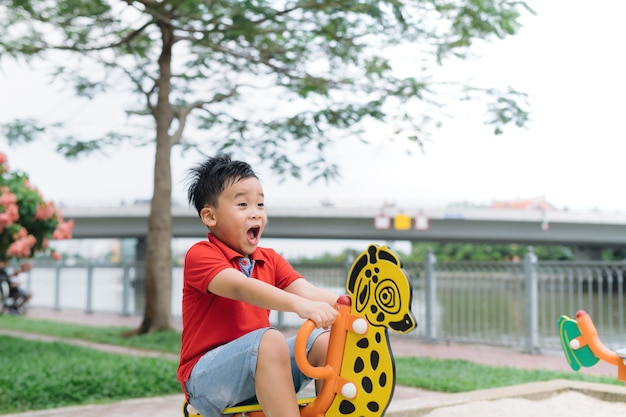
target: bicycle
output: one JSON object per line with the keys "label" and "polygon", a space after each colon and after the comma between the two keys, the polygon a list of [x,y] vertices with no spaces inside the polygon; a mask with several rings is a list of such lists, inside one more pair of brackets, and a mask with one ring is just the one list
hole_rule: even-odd
{"label": "bicycle", "polygon": [[7,274],[0,272],[0,315],[7,313],[8,314],[19,314],[19,310],[15,306],[15,300],[11,293],[10,280]]}

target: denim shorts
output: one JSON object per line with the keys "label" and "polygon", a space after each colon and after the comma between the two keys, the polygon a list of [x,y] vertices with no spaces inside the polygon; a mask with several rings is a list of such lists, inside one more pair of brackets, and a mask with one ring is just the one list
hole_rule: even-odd
{"label": "denim shorts", "polygon": [[[188,401],[203,417],[220,417],[224,409],[236,405],[256,403],[255,390],[255,376],[259,345],[262,337],[269,328],[263,328],[251,332],[235,340],[211,350],[201,357],[194,367],[185,385]],[[298,369],[294,355],[295,336],[287,339],[291,355],[292,376],[296,393],[305,387],[311,380]],[[316,338],[327,330],[315,328],[311,333],[307,342],[306,350],[307,356]]]}

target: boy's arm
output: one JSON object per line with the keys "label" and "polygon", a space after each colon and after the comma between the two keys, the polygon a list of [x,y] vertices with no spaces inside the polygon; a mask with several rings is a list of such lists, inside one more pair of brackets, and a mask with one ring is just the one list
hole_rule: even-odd
{"label": "boy's arm", "polygon": [[[300,318],[313,320],[318,327],[326,327],[331,325],[335,320],[337,313],[330,303],[325,300],[316,300],[309,297],[304,298],[298,294],[280,289],[262,281],[249,278],[239,271],[233,268],[227,268],[218,273],[209,283],[208,290],[212,293],[224,297],[242,301],[267,309],[296,313]],[[303,280],[299,279],[295,282]],[[291,287],[292,283],[287,289]]]}
{"label": "boy's arm", "polygon": [[331,291],[315,286],[304,278],[301,278],[296,280],[284,289],[289,292],[310,300],[321,301],[325,302],[332,306],[335,304],[339,296]]}

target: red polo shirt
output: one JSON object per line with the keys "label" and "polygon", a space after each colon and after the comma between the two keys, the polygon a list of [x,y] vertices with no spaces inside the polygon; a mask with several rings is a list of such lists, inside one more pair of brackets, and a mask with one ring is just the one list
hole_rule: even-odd
{"label": "red polo shirt", "polygon": [[[225,344],[254,330],[270,326],[269,317],[270,311],[247,303],[219,296],[208,292],[208,285],[217,274],[227,268],[234,268],[241,271],[240,262],[242,255],[228,247],[209,232],[207,241],[196,242],[188,251],[185,258],[182,306],[182,320],[183,326],[180,359],[177,378],[182,383],[186,382],[196,362],[208,351],[215,347]],[[272,249],[257,247],[250,258],[255,262],[250,279],[258,279],[282,289],[301,277],[284,258]]]}

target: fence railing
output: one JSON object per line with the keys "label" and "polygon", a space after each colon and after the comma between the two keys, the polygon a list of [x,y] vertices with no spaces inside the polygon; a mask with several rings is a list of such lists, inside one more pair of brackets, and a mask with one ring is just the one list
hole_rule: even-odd
{"label": "fence railing", "polygon": [[[430,253],[423,262],[404,264],[405,270],[412,280],[413,294],[413,311],[420,325],[412,336],[429,341],[472,343],[506,346],[530,352],[560,349],[556,322],[562,314],[574,316],[578,310],[586,310],[594,321],[600,336],[607,347],[616,349],[626,344],[626,321],[624,309],[626,262],[572,262],[568,261],[550,262],[538,261],[530,249],[523,262],[438,262]],[[79,309],[88,313],[103,312],[127,315],[142,315],[144,303],[143,280],[143,263],[69,265],[61,263],[47,264],[39,263],[26,276],[26,285],[36,294],[31,301],[32,306],[55,309]],[[340,264],[304,264],[293,263],[294,267],[312,282],[330,289],[339,294],[343,293],[348,266]],[[183,274],[183,267],[173,267],[172,272],[172,317],[180,317]],[[271,319],[274,324],[285,327],[297,327],[302,321],[295,315],[273,313]]]}

